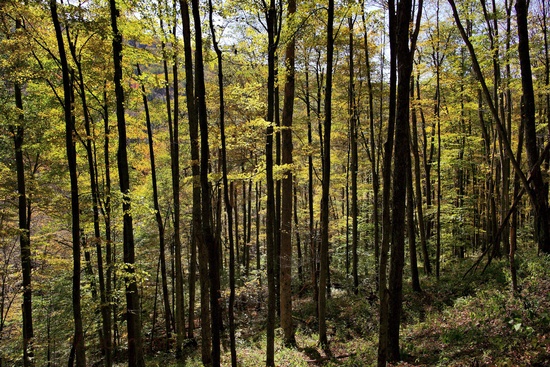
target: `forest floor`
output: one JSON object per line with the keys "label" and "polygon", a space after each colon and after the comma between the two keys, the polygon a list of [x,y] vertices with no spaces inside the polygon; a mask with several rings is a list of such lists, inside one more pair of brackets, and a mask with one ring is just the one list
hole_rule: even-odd
{"label": "forest floor", "polygon": [[[494,261],[483,272],[484,260],[477,271],[464,275],[477,258],[455,260],[444,264],[439,282],[433,277],[422,277],[422,293],[413,293],[409,282],[405,282],[401,340],[402,361],[392,366],[550,366],[550,256],[540,257],[533,254],[518,262],[519,289],[516,295],[512,294],[507,260]],[[305,292],[293,301],[297,348],[285,348],[282,344],[282,330],[276,329],[276,365],[292,367],[327,366],[371,366],[376,364],[378,317],[377,303],[374,290],[365,285],[361,295],[357,296],[336,288],[327,304],[327,324],[331,355],[326,355],[317,343],[317,326],[311,294]],[[240,366],[265,366],[265,308],[258,308],[258,302],[251,303],[249,299],[261,299],[262,294],[250,294],[259,288],[244,285],[241,290],[238,300],[249,300],[237,303],[237,354]],[[149,360],[148,366],[170,366],[173,362],[158,355]],[[194,351],[185,366],[201,366],[199,351]],[[224,344],[223,366],[230,366],[229,344]]]}

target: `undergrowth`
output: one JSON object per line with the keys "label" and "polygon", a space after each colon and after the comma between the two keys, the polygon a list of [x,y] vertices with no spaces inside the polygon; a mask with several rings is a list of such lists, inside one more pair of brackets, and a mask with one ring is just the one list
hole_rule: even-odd
{"label": "undergrowth", "polygon": [[[484,272],[479,269],[464,276],[476,259],[455,260],[445,263],[439,281],[432,277],[421,277],[422,293],[412,292],[409,282],[405,282],[401,335],[402,361],[393,366],[550,366],[550,257],[527,254],[518,266],[519,288],[515,296],[511,290],[507,260],[494,261]],[[376,365],[378,321],[378,303],[373,289],[364,289],[359,296],[337,289],[327,304],[327,326],[331,354],[327,355],[318,345],[317,324],[312,296],[307,292],[293,301],[297,348],[285,348],[282,343],[282,330],[276,329],[275,361],[277,366],[300,367],[304,366],[355,367]],[[254,300],[253,305],[244,303],[238,315],[237,351],[239,366],[250,367],[265,365],[265,309]],[[201,365],[199,351],[193,350],[186,361],[185,366]],[[148,365],[168,367],[175,364],[158,355]],[[226,341],[221,365],[230,366],[229,347]]]}

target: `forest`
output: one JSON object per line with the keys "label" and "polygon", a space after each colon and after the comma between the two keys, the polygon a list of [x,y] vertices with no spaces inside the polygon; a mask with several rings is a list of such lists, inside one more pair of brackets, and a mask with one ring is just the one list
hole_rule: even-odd
{"label": "forest", "polygon": [[0,287],[0,367],[112,366],[550,366],[550,213],[548,197],[550,176],[550,2],[546,0],[301,0],[0,0]]}

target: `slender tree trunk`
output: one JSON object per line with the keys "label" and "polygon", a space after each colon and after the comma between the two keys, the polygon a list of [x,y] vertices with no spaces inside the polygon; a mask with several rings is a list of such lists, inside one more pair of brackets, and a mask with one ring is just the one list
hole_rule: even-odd
{"label": "slender tree trunk", "polygon": [[74,326],[74,335],[73,346],[75,359],[77,367],[82,367],[86,366],[84,335],[82,322],[81,305],[80,273],[81,269],[80,228],[80,217],[76,155],[74,123],[75,123],[73,112],[74,95],[73,90],[73,79],[70,72],[66,55],[61,26],[58,18],[56,0],[50,1],[50,9],[55,30],[59,53],[59,58],[62,70],[64,98],[63,103],[66,132],[65,137],[70,179],[71,197],[72,233],[73,257],[73,289],[72,294]]}
{"label": "slender tree trunk", "polygon": [[[518,290],[517,271],[517,266],[515,256],[517,248],[517,231],[519,224],[519,215],[517,207],[513,212],[510,227],[510,238],[509,259],[509,263],[512,285],[512,292],[515,296]],[[523,127],[524,120],[522,119],[519,130],[517,152],[516,156],[519,162],[521,162],[524,136],[524,125]],[[517,198],[520,192],[521,184],[518,175],[514,175],[514,186],[513,197]]]}
{"label": "slender tree trunk", "polygon": [[[247,221],[248,225],[247,244],[247,256],[245,264],[245,273],[248,278],[250,271],[250,255],[252,236],[252,180],[248,180],[248,206],[247,215],[248,219]],[[252,159],[252,153],[251,156]]]}
{"label": "slender tree trunk", "polygon": [[[315,303],[315,307],[316,317],[318,317],[318,295],[317,272],[318,255],[316,248],[316,236],[314,230],[314,207],[313,197],[314,193],[313,188],[313,157],[311,152],[308,156],[308,223],[309,243],[311,266],[311,282],[314,290],[313,299]],[[309,87],[309,74],[308,63],[306,63],[305,80],[305,94],[308,135],[308,145],[313,146],[313,137],[311,119],[311,109]]]}
{"label": "slender tree trunk", "polygon": [[[426,232],[426,228],[424,219],[422,195],[421,180],[420,163],[418,139],[416,108],[413,102],[413,106],[411,110],[412,135],[411,144],[411,148],[414,158],[414,175],[416,195],[416,205],[420,238],[425,275],[432,275],[432,270],[427,243]],[[411,99],[414,99],[414,77],[411,80]],[[417,95],[418,100],[421,98]]]}
{"label": "slender tree trunk", "polygon": [[329,257],[328,253],[329,243],[329,232],[330,178],[330,169],[331,157],[330,152],[332,116],[332,88],[333,66],[334,42],[333,30],[334,22],[334,0],[329,0],[328,6],[327,29],[327,65],[325,93],[325,108],[323,154],[322,187],[321,210],[321,238],[320,259],[319,288],[319,343],[329,356],[330,352],[327,335],[326,318],[326,305],[327,279],[329,275]]}
{"label": "slender tree trunk", "polygon": [[[512,14],[511,16],[513,0],[505,0],[506,18],[506,38],[505,59],[506,61],[505,90],[503,94],[503,101],[501,102],[507,135],[508,140],[512,141],[512,92],[510,84],[511,78],[510,54],[512,34],[511,31]],[[502,218],[506,217],[510,202],[510,190],[511,182],[515,181],[511,177],[511,170],[510,159],[503,153],[504,157],[502,163],[503,191],[501,214]],[[505,255],[509,257],[510,251],[510,225],[508,222],[505,227],[502,235]]]}
{"label": "slender tree trunk", "polygon": [[[164,42],[162,41],[164,74],[165,80],[166,109],[170,138],[170,154],[172,187],[174,244],[175,297],[176,353],[176,359],[183,359],[183,344],[185,336],[184,290],[183,284],[184,282],[182,260],[182,250],[180,224],[180,204],[179,139],[179,93],[178,70],[178,57],[176,47],[174,47],[172,58],[173,94],[173,112],[171,106],[171,101],[169,76],[168,57],[165,48]],[[176,28],[175,9],[174,14],[172,34],[175,38]],[[163,28],[163,22],[161,18],[160,23],[161,28]],[[175,8],[175,2],[172,7]]]}
{"label": "slender tree trunk", "polygon": [[[110,367],[112,362],[111,311],[105,293],[105,276],[103,262],[99,216],[99,190],[96,172],[96,164],[94,160],[93,140],[83,75],[82,65],[77,55],[76,46],[69,38],[70,33],[67,28],[68,45],[77,68],[79,89],[83,109],[86,138],[84,145],[87,153],[88,167],[90,178],[90,186],[92,194],[92,209],[93,215],[94,237],[93,242],[96,248],[98,277],[99,283],[100,309],[102,321],[102,327],[100,334],[101,351],[104,356],[104,363],[106,367]],[[92,273],[90,264],[90,274]],[[93,291],[96,288],[92,287]]]}
{"label": "slender tree trunk", "polygon": [[[295,91],[295,40],[294,38],[287,43],[285,51],[285,63],[286,69],[285,76],[284,103],[282,121],[282,163],[284,167],[290,167],[286,171],[282,181],[280,240],[280,303],[281,325],[284,335],[284,344],[288,346],[292,346],[296,344],[293,322],[292,321],[292,234],[293,196],[293,152],[292,131]],[[291,19],[296,11],[296,0],[290,0],[288,4],[288,15]]]}
{"label": "slender tree trunk", "polygon": [[[227,218],[228,233],[229,241],[229,282],[230,290],[228,315],[229,319],[230,346],[231,354],[231,366],[237,367],[236,341],[235,338],[235,319],[234,315],[235,297],[235,269],[236,265],[235,252],[235,246],[239,246],[235,242],[233,231],[233,209],[230,198],[228,178],[227,158],[227,154],[225,130],[225,113],[223,67],[222,52],[219,47],[214,28],[212,0],[209,0],[209,11],[210,27],[213,46],[217,56],[218,70],[219,108],[219,118],[221,142],[221,153],[222,175],[224,200]],[[235,220],[235,228],[239,225]],[[238,252],[237,254],[237,263],[238,261]]]}
{"label": "slender tree trunk", "polygon": [[[30,228],[30,202],[27,196],[25,174],[23,149],[25,126],[25,120],[21,85],[15,82],[14,87],[15,101],[16,107],[19,111],[17,123],[9,127],[13,136],[17,177],[19,233],[20,256],[22,273],[22,286],[23,293],[22,314],[23,354],[23,366],[28,367],[33,366],[33,341],[34,333],[33,328],[32,305],[31,272],[32,274],[31,253]],[[16,31],[22,29],[22,24],[20,19],[16,19]],[[3,320],[3,311],[0,316]],[[57,11],[53,7],[52,12]]]}
{"label": "slender tree trunk", "polygon": [[294,227],[295,231],[294,232],[296,237],[297,257],[298,264],[297,268],[298,274],[299,286],[302,287],[304,280],[304,274],[303,265],[305,261],[302,251],[302,245],[300,232],[299,228],[298,211],[298,200],[297,185],[294,185],[294,195],[293,193],[294,205],[293,207],[294,211]]}
{"label": "slender tree trunk", "polygon": [[111,343],[113,350],[113,357],[115,356],[116,348],[114,336],[116,325],[116,319],[115,304],[112,300],[112,291],[113,269],[112,265],[113,261],[112,236],[111,219],[111,208],[110,204],[111,190],[110,163],[110,148],[109,150],[110,141],[109,137],[110,133],[109,119],[108,117],[109,113],[108,109],[106,81],[104,82],[103,97],[104,140],[104,187],[102,207],[105,229],[105,253],[106,267],[105,288],[106,300],[111,309],[110,311],[112,328],[114,333],[111,336]]}
{"label": "slender tree trunk", "polygon": [[418,270],[417,255],[416,240],[414,210],[415,203],[413,192],[413,183],[411,159],[409,154],[409,161],[407,169],[407,194],[407,208],[406,206],[407,214],[407,229],[408,233],[409,255],[411,271],[412,286],[413,292],[421,292],[421,289]]}
{"label": "slender tree trunk", "polygon": [[442,197],[441,188],[441,134],[440,107],[440,80],[439,63],[437,63],[436,78],[436,87],[435,110],[435,116],[437,123],[437,146],[438,144],[437,153],[437,197],[436,220],[436,254],[435,267],[436,277],[439,281],[440,275],[441,240],[441,201]]}
{"label": "slender tree trunk", "polygon": [[[157,180],[152,128],[147,97],[144,85],[142,84],[141,88],[144,107],[146,118],[146,126],[148,138],[153,194],[153,201],[158,232],[159,234],[159,258],[163,300],[166,338],[165,350],[168,351],[170,347],[171,331],[171,322],[172,316],[170,307],[166,268],[165,247],[165,235],[164,224],[160,210],[158,194]],[[140,76],[141,72],[138,64],[137,67],[138,73]]]}
{"label": "slender tree trunk", "polygon": [[[280,276],[281,272],[281,265],[280,261],[281,251],[281,201],[281,178],[276,178],[274,182],[275,217],[274,224],[274,266],[275,288],[275,299],[276,317],[280,322],[281,312],[281,300],[280,296],[281,280]],[[274,118],[276,129],[274,132],[275,152],[275,160],[274,165],[280,168],[281,162],[281,134],[280,129],[281,125],[280,110],[279,73],[279,65],[278,52],[274,53],[274,77],[275,81],[274,88]],[[279,31],[277,22],[274,27],[276,35]],[[280,16],[275,18],[280,20]]]}
{"label": "slender tree trunk", "polygon": [[57,4],[55,0],[50,0],[50,7],[53,23],[55,30],[59,54],[59,58],[62,70],[64,98],[63,103],[65,123],[65,137],[70,181],[71,195],[72,234],[73,256],[73,282],[72,299],[73,303],[74,333],[73,347],[75,352],[76,367],[86,367],[86,362],[84,336],[82,321],[81,306],[80,274],[81,270],[80,227],[80,215],[78,191],[77,165],[76,158],[76,150],[74,138],[74,121],[73,108],[74,98],[72,81],[67,59],[61,27],[57,12]]}
{"label": "slender tree trunk", "polygon": [[124,271],[126,287],[126,306],[128,346],[128,367],[141,367],[145,366],[142,342],[140,314],[141,314],[137,281],[134,268],[135,260],[135,253],[133,227],[133,222],[131,214],[131,206],[129,172],[127,153],[127,140],[124,104],[124,92],[122,82],[122,35],[119,31],[117,21],[119,13],[115,0],[110,0],[111,25],[113,33],[113,49],[115,90],[117,111],[116,111],[119,140],[119,147],[117,157],[120,185],[123,201],[123,250],[125,267]]}
{"label": "slender tree trunk", "polygon": [[379,215],[379,185],[378,162],[378,152],[376,151],[374,119],[374,93],[372,83],[371,69],[369,47],[367,32],[366,28],[367,24],[366,20],[364,3],[363,5],[362,18],[364,29],[365,27],[363,42],[364,40],[365,58],[367,83],[368,97],[369,121],[369,136],[370,158],[373,187],[373,209],[374,239],[375,261],[375,270],[377,286],[378,288],[379,272],[380,242],[380,233],[379,228],[380,224]]}
{"label": "slender tree trunk", "polygon": [[[198,250],[198,255],[200,284],[201,314],[200,312],[201,324],[201,356],[203,364],[207,366],[212,363],[211,348],[211,342],[212,338],[211,331],[210,310],[208,301],[210,288],[208,272],[208,252],[202,234],[201,201],[200,151],[199,134],[199,123],[195,97],[193,73],[192,52],[189,6],[187,0],[180,0],[180,7],[182,19],[184,45],[186,88],[186,100],[189,119],[190,151],[191,156],[193,181],[192,236],[192,241],[191,246]],[[190,313],[190,320],[193,316]],[[190,321],[191,328],[192,321]]]}
{"label": "slender tree trunk", "polygon": [[260,200],[261,196],[261,182],[256,182],[255,187],[255,195],[256,219],[256,223],[255,227],[256,231],[255,241],[256,245],[256,270],[258,274],[259,279],[259,285],[262,285],[260,272],[261,264],[260,266],[261,261],[260,252],[260,230],[261,224],[260,220],[261,202]]}
{"label": "slender tree trunk", "polygon": [[212,230],[212,211],[210,190],[212,189],[208,177],[209,155],[210,157],[208,135],[209,137],[206,98],[206,93],[204,71],[201,20],[198,0],[193,0],[192,5],[195,30],[195,96],[197,103],[197,111],[199,119],[200,133],[200,148],[201,152],[200,167],[201,197],[201,212],[203,241],[208,251],[209,269],[210,291],[211,330],[212,336],[212,365],[216,367],[220,365],[220,347],[222,322],[220,301],[221,297],[220,282],[220,248],[219,243]]}
{"label": "slender tree trunk", "polygon": [[395,0],[388,0],[389,22],[390,66],[388,118],[387,129],[387,137],[384,147],[384,154],[382,172],[383,187],[382,204],[382,243],[380,252],[379,267],[379,339],[377,361],[378,367],[385,367],[388,356],[389,320],[389,293],[387,281],[388,277],[387,271],[389,255],[389,250],[391,238],[391,210],[390,206],[391,180],[391,172],[393,155],[396,107],[397,81],[396,31]]}
{"label": "slender tree trunk", "polygon": [[[228,195],[229,195],[230,204],[232,212],[233,234],[234,256],[236,264],[240,264],[241,260],[241,255],[244,260],[244,251],[243,249],[242,256],[239,248],[240,242],[239,221],[239,212],[238,193],[238,189],[235,183],[231,182]],[[222,149],[220,149],[220,157],[222,154]],[[222,177],[223,175],[223,166],[222,168]],[[238,266],[235,268],[239,268]],[[223,177],[222,182],[223,184]],[[225,197],[224,200],[225,203]]]}
{"label": "slender tree trunk", "polygon": [[353,291],[356,296],[359,292],[358,257],[358,191],[357,183],[358,165],[358,153],[357,138],[358,140],[357,126],[358,114],[356,105],[354,72],[354,67],[353,26],[355,21],[350,17],[348,20],[350,30],[349,37],[350,60],[349,63],[349,108],[350,122],[350,140],[351,160],[350,164],[351,176],[351,197],[352,237],[352,265],[353,287]]}
{"label": "slender tree trunk", "polygon": [[268,126],[266,132],[266,188],[267,194],[266,211],[266,244],[268,293],[267,310],[267,325],[266,366],[271,367],[275,365],[274,358],[274,338],[276,305],[275,248],[275,236],[276,216],[273,171],[273,137],[274,133],[275,79],[275,56],[277,44],[275,38],[277,20],[276,15],[275,0],[270,0],[266,14],[268,38],[268,76],[267,89],[268,95],[267,118]]}

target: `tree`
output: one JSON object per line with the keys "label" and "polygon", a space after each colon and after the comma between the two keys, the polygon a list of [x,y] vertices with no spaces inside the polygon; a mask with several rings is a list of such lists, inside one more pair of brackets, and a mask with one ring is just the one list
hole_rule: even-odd
{"label": "tree", "polygon": [[329,243],[329,212],[330,174],[331,156],[330,152],[331,142],[332,106],[332,88],[333,66],[334,42],[334,0],[329,0],[327,22],[327,65],[325,95],[325,113],[324,126],[323,149],[322,180],[321,219],[320,269],[319,282],[319,343],[326,352],[330,354],[327,335],[326,324],[326,304],[327,278],[329,274],[329,257],[328,253]]}
{"label": "tree", "polygon": [[[13,136],[17,177],[18,206],[19,234],[20,255],[23,281],[22,280],[23,298],[22,311],[23,327],[23,365],[26,367],[33,365],[33,353],[32,340],[34,335],[32,313],[32,300],[31,277],[32,272],[30,231],[31,203],[27,196],[23,150],[23,146],[25,133],[25,121],[22,91],[21,84],[18,82],[13,83],[16,108],[20,111],[17,115],[17,121],[9,127],[10,131]],[[21,19],[17,18],[15,21],[15,26],[16,32],[20,32],[22,25]]]}
{"label": "tree", "polygon": [[[77,367],[85,367],[86,363],[84,333],[82,319],[80,281],[81,262],[80,258],[81,254],[80,247],[80,215],[77,170],[75,139],[74,141],[75,130],[74,126],[75,122],[73,113],[74,95],[72,83],[74,76],[70,74],[61,27],[57,12],[57,4],[56,0],[50,0],[50,7],[52,19],[55,30],[59,56],[59,60],[61,64],[64,96],[63,103],[65,126],[65,138],[71,189],[72,240],[73,254],[73,291],[72,295],[74,324],[74,334],[73,347]],[[71,357],[69,364],[72,365]]]}
{"label": "tree", "polygon": [[535,235],[538,245],[539,251],[546,254],[550,253],[550,233],[548,207],[548,190],[542,179],[539,160],[539,152],[536,139],[535,108],[535,100],[529,48],[529,31],[527,18],[528,8],[528,3],[524,0],[517,0],[515,5],[518,28],[518,54],[520,62],[522,87],[523,93],[521,114],[525,131],[525,145],[530,171],[530,177],[533,184],[532,188],[533,206],[535,216],[534,220],[535,231]]}
{"label": "tree", "polygon": [[221,339],[220,335],[222,326],[220,298],[220,258],[219,260],[220,246],[218,240],[214,235],[211,224],[212,223],[211,186],[208,177],[208,171],[210,154],[209,149],[209,138],[204,69],[201,21],[198,0],[192,0],[195,32],[195,43],[196,47],[195,60],[195,95],[197,103],[197,110],[200,129],[201,154],[200,165],[201,199],[201,207],[202,233],[204,244],[208,250],[209,269],[210,291],[211,328],[212,338],[212,362],[213,366],[220,366],[220,345]]}
{"label": "tree", "polygon": [[[90,183],[90,187],[92,194],[92,205],[94,234],[93,241],[95,245],[97,257],[97,270],[99,282],[99,297],[102,326],[100,334],[100,341],[102,353],[105,359],[105,366],[110,367],[112,364],[112,344],[111,321],[111,311],[107,299],[105,281],[105,277],[101,241],[101,235],[99,213],[100,206],[99,199],[100,194],[96,170],[95,153],[93,145],[93,139],[90,113],[89,109],[81,57],[82,53],[77,50],[76,39],[74,42],[71,36],[70,27],[66,27],[66,31],[69,49],[77,71],[76,82],[81,100],[86,138],[83,143],[86,153]],[[90,275],[92,274],[89,253],[85,255],[88,266]],[[80,35],[77,33],[75,39]]]}
{"label": "tree", "polygon": [[[65,124],[65,136],[68,164],[71,186],[72,239],[73,255],[73,291],[72,295],[74,324],[75,325],[73,345],[74,354],[76,357],[76,365],[84,367],[86,363],[83,326],[82,321],[80,294],[80,273],[81,269],[80,256],[80,213],[78,191],[76,152],[74,138],[74,118],[73,111],[74,95],[72,83],[73,77],[70,72],[66,55],[63,37],[60,24],[57,13],[57,4],[55,0],[51,0],[50,5],[51,15],[55,30],[59,54],[59,60],[61,64],[63,80],[63,87],[64,95],[63,104]],[[70,359],[69,364],[73,364]]]}
{"label": "tree", "polygon": [[[292,217],[293,211],[292,207],[293,201],[293,154],[292,129],[295,89],[295,38],[293,35],[286,47],[285,52],[286,77],[285,81],[282,123],[282,163],[284,167],[288,167],[282,180],[281,229],[280,262],[280,276],[281,324],[284,334],[284,341],[286,345],[291,346],[296,344],[292,319]],[[296,4],[295,0],[291,0],[288,4],[288,15],[291,20],[296,11]]]}
{"label": "tree", "polygon": [[[388,299],[380,299],[381,317],[378,362],[379,367],[385,365],[386,357],[390,361],[400,360],[399,337],[400,320],[402,307],[402,286],[404,259],[405,205],[406,185],[400,184],[406,182],[407,166],[410,161],[409,130],[409,117],[410,79],[412,72],[415,46],[418,35],[422,10],[422,1],[418,4],[415,26],[411,34],[409,26],[412,21],[413,5],[411,1],[401,0],[397,5],[397,11],[393,14],[394,8],[390,5],[390,32],[394,26],[397,64],[398,75],[395,128],[394,153],[393,157],[394,165],[392,177],[393,185],[392,192],[391,245],[391,258],[388,291]],[[382,272],[381,274],[381,288],[385,288],[386,284],[382,282]],[[386,318],[382,319],[382,313],[387,314]],[[387,307],[387,311],[383,309]]]}
{"label": "tree", "polygon": [[273,141],[275,117],[275,57],[278,41],[276,37],[277,14],[274,0],[270,0],[265,11],[267,25],[268,51],[267,112],[266,120],[268,125],[266,129],[265,159],[266,169],[266,187],[267,195],[266,208],[267,212],[266,217],[266,260],[268,288],[267,321],[267,326],[266,366],[271,367],[275,365],[274,360],[274,338],[276,306],[275,263],[275,258],[276,254],[275,247],[275,226],[276,220],[275,201],[273,171]]}
{"label": "tree", "polygon": [[[531,202],[535,212],[535,230],[539,247],[543,251],[546,238],[544,233],[549,230],[547,225],[548,221],[545,222],[544,206],[548,206],[546,202],[536,195],[544,196],[544,190],[540,185],[540,180],[537,185],[534,181],[538,181],[536,172],[540,159],[533,164],[533,157],[529,158],[530,166],[532,166],[529,178],[526,177],[519,164],[513,152],[503,124],[488,87],[479,63],[475,49],[469,39],[460,19],[456,5],[454,0],[449,0],[452,10],[454,18],[463,40],[470,54],[473,68],[481,87],[480,96],[484,98],[487,105],[496,124],[496,129],[504,150],[521,182],[524,190],[528,193]],[[526,49],[528,52],[528,44],[523,43],[525,40],[522,35],[522,51],[518,50],[521,55],[522,60],[522,83],[530,84],[523,78],[529,79],[525,56]],[[531,134],[533,139],[533,127],[524,126],[525,134]],[[536,139],[528,144],[526,135],[525,140],[526,149],[536,143]],[[527,95],[524,105],[531,98]],[[532,107],[527,107],[526,113],[533,113],[528,111]],[[530,187],[530,181],[533,181],[533,188]],[[527,84],[526,89],[529,95],[529,87]]]}
{"label": "tree", "polygon": [[[149,152],[151,168],[151,174],[153,193],[153,202],[155,213],[155,217],[157,225],[159,238],[159,257],[163,299],[164,307],[165,326],[166,336],[166,351],[168,351],[170,346],[171,330],[172,332],[171,323],[172,316],[170,306],[166,268],[165,245],[165,233],[164,224],[160,210],[156,168],[154,147],[153,146],[153,134],[148,102],[144,84],[142,84],[141,89],[143,96],[143,101],[146,118],[146,126],[149,143]],[[138,63],[137,67],[138,75],[142,74]]]}
{"label": "tree", "polygon": [[358,263],[358,255],[357,251],[358,243],[358,192],[357,188],[358,154],[358,144],[357,121],[359,117],[356,104],[354,70],[354,35],[353,28],[355,20],[350,17],[348,19],[349,30],[350,28],[349,37],[350,58],[349,63],[349,86],[348,107],[350,119],[350,143],[350,157],[351,183],[351,206],[352,228],[352,266],[353,288],[354,294],[358,294],[359,288]]}
{"label": "tree", "polygon": [[131,207],[129,168],[127,153],[127,139],[125,113],[124,90],[122,82],[122,35],[119,30],[118,23],[119,11],[115,0],[110,0],[111,25],[113,34],[112,47],[113,51],[117,125],[118,131],[118,149],[117,158],[120,187],[123,199],[123,253],[125,266],[124,270],[125,282],[126,307],[128,342],[128,367],[141,367],[145,366],[142,342],[139,295],[135,270],[135,248]]}
{"label": "tree", "polygon": [[[189,3],[185,0],[180,0],[180,6],[183,29],[185,69],[185,80],[186,103],[188,112],[189,124],[190,150],[192,165],[193,184],[192,195],[192,240],[191,238],[192,255],[198,250],[199,254],[199,262],[201,321],[202,326],[201,331],[202,342],[201,347],[202,357],[202,361],[205,366],[211,364],[211,338],[209,298],[210,287],[208,269],[208,249],[202,235],[201,182],[200,150],[199,133],[199,119],[195,97],[192,56],[191,34],[191,30],[189,10]],[[192,256],[191,263],[190,275],[194,276],[195,272],[194,265],[195,260]],[[194,297],[192,297],[192,291],[194,291],[194,285],[190,284],[190,302],[194,302]],[[190,305],[189,309],[190,315],[193,308]]]}
{"label": "tree", "polygon": [[[171,40],[174,45],[171,56],[173,84],[170,86],[169,79],[168,56],[165,50],[164,40],[162,45],[163,51],[163,61],[165,81],[166,107],[167,111],[168,126],[170,134],[170,149],[172,184],[173,216],[174,244],[175,285],[176,303],[175,321],[176,327],[176,354],[179,359],[183,359],[183,344],[185,336],[184,290],[183,283],[182,249],[180,225],[181,214],[180,201],[180,191],[179,134],[179,93],[178,70],[177,37],[176,39],[177,18],[176,15],[176,2],[173,2],[172,15],[172,19]],[[171,88],[173,91],[173,112],[171,108]],[[162,29],[163,26],[162,16],[160,22]]]}
{"label": "tree", "polygon": [[[214,28],[212,1],[209,0],[209,13],[210,27],[213,45],[215,51],[217,56],[218,70],[219,110],[220,135],[221,141],[221,159],[224,203],[227,217],[229,244],[229,285],[230,289],[229,304],[229,325],[231,357],[231,363],[233,367],[237,366],[236,342],[235,337],[235,318],[234,314],[235,298],[235,269],[236,265],[235,254],[235,246],[237,246],[237,263],[238,261],[238,243],[235,245],[235,239],[238,235],[234,236],[233,231],[234,227],[233,222],[233,209],[230,198],[230,189],[228,181],[227,152],[225,128],[225,118],[224,81],[222,53],[219,45]],[[235,229],[238,228],[237,220],[235,220]]]}

